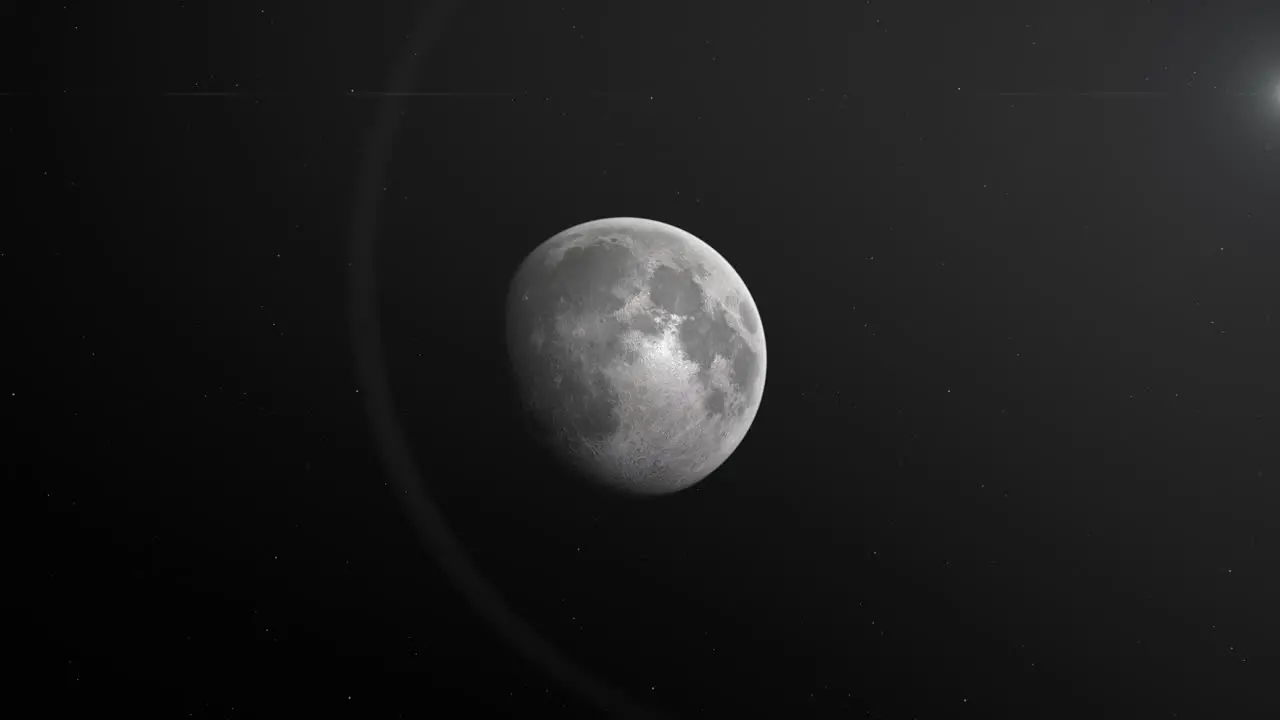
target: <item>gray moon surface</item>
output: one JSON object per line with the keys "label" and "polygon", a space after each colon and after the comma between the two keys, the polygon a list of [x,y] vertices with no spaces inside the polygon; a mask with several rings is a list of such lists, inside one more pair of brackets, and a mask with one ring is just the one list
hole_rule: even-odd
{"label": "gray moon surface", "polygon": [[765,336],[757,306],[741,277],[719,253],[697,237],[677,227],[649,219],[618,217],[591,221],[569,228],[540,244],[522,262],[510,283],[506,307],[506,344],[520,400],[541,440],[554,454],[593,482],[613,490],[644,495],[666,494],[688,488],[716,470],[744,440],[761,404],[767,365]]}

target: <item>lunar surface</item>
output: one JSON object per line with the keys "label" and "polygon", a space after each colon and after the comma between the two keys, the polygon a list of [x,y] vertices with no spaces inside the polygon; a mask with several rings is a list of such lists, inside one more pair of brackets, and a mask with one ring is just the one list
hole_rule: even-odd
{"label": "lunar surface", "polygon": [[618,491],[649,495],[675,492],[699,482],[721,465],[743,440],[759,409],[766,375],[766,340],[755,303],[739,275],[720,254],[698,238],[674,226],[637,217],[594,220],[565,230],[538,246],[525,258],[511,282],[507,303],[507,347],[522,402],[543,442],[561,459],[592,481]]}

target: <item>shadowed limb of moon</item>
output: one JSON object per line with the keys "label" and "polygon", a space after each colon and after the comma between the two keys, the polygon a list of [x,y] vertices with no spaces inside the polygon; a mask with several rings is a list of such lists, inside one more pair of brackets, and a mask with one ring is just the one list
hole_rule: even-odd
{"label": "shadowed limb of moon", "polygon": [[592,676],[543,638],[510,608],[496,589],[482,576],[450,530],[444,516],[425,489],[425,483],[397,419],[385,366],[377,301],[376,253],[379,195],[399,126],[400,109],[406,94],[413,89],[419,55],[424,58],[441,35],[457,1],[436,2],[421,14],[412,39],[395,70],[375,123],[366,138],[366,150],[361,163],[355,209],[352,220],[349,287],[349,327],[359,386],[375,443],[390,480],[421,541],[478,613],[503,635],[521,657],[543,669],[557,682],[579,693],[611,716],[655,718],[660,716],[633,703],[623,692]]}

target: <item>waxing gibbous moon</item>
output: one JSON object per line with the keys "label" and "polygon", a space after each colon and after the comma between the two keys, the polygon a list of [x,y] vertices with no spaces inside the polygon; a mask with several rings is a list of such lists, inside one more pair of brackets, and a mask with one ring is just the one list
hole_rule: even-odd
{"label": "waxing gibbous moon", "polygon": [[645,495],[672,493],[691,486],[714,472],[743,441],[761,405],[767,361],[765,335],[756,304],[744,282],[728,261],[701,239],[674,226],[648,219],[619,217],[591,221],[566,229],[537,246],[523,261],[509,285],[506,314],[508,352],[523,405],[544,445],[578,474],[605,488]]}

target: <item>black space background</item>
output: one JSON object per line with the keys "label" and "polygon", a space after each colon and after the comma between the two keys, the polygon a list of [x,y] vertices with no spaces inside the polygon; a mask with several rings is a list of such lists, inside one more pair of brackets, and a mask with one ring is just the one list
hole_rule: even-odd
{"label": "black space background", "polygon": [[[1270,2],[1113,2],[1100,3],[461,3],[419,71],[420,91],[507,94],[409,98],[383,198],[380,260],[387,359],[404,427],[434,495],[479,566],[521,614],[582,664],[675,716],[942,718],[1260,718],[1280,716],[1280,445],[1280,9]],[[3,405],[12,423],[4,465],[32,525],[13,549],[33,578],[11,594],[40,639],[17,695],[44,717],[353,717],[591,716],[592,709],[516,657],[433,564],[385,478],[361,404],[346,327],[347,243],[364,140],[421,2],[4,4],[7,46],[30,72],[1,96],[12,225],[0,248],[9,332]],[[616,215],[651,217],[688,229],[724,253],[758,302],[771,356],[763,407],[745,443],[717,473],[684,494],[640,502],[581,495],[552,476],[509,419],[501,342],[504,287],[523,254],[576,222]]]}

